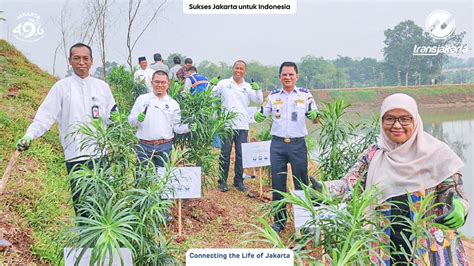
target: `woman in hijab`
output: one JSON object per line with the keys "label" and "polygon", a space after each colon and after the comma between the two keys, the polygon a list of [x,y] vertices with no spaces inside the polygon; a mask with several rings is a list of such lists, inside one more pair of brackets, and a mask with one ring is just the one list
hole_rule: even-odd
{"label": "woman in hijab", "polygon": [[[376,187],[381,195],[377,202],[384,206],[381,211],[390,220],[392,227],[385,232],[391,241],[390,256],[382,255],[383,262],[374,255],[373,260],[374,264],[389,265],[425,264],[430,265],[468,265],[467,258],[456,230],[464,224],[469,206],[463,191],[461,175],[459,171],[463,164],[460,158],[445,144],[424,131],[422,120],[418,112],[416,101],[411,97],[405,94],[393,94],[384,100],[381,107],[381,134],[377,144],[368,148],[364,153],[360,155],[359,160],[341,180],[324,182],[328,191],[333,194],[341,196],[352,189],[359,179],[364,188]],[[415,205],[430,193],[436,193],[433,212],[437,217],[436,222],[444,225],[450,230],[441,230],[437,228],[427,228],[433,237],[421,242],[425,245],[421,253],[421,261],[412,261],[408,262],[405,256],[397,254],[402,251],[410,252],[407,244],[402,236],[407,228],[403,223],[404,219],[399,217],[412,217],[412,213],[408,207],[408,194]],[[405,233],[408,238],[410,233]]]}

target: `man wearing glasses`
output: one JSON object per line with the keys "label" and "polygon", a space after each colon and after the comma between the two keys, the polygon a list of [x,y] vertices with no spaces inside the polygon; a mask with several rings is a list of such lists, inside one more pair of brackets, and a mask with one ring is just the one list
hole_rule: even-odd
{"label": "man wearing glasses", "polygon": [[154,164],[157,168],[163,166],[163,160],[160,158],[166,159],[165,153],[169,154],[172,148],[174,133],[181,134],[188,133],[190,130],[188,125],[181,123],[180,107],[178,103],[168,95],[167,91],[169,87],[169,78],[166,72],[160,70],[153,73],[152,80],[153,91],[139,96],[134,105],[128,118],[130,124],[137,127],[137,131],[136,135],[139,140],[138,160],[142,162],[150,158],[152,158]]}

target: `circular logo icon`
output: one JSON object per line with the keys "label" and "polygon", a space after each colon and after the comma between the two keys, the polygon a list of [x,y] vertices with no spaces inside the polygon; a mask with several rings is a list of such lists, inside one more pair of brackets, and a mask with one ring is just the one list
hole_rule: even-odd
{"label": "circular logo icon", "polygon": [[426,20],[426,29],[434,38],[438,39],[442,39],[446,38],[451,35],[454,31],[455,27],[455,20],[449,12],[442,10],[436,10],[429,15]]}
{"label": "circular logo icon", "polygon": [[38,41],[44,37],[44,31],[41,24],[39,15],[35,13],[29,12],[19,14],[17,17],[18,22],[19,20],[19,24],[13,29],[14,37],[21,41],[32,42]]}

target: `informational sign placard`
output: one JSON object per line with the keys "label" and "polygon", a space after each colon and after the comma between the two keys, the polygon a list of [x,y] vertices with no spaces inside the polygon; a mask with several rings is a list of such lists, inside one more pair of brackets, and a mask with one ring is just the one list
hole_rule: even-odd
{"label": "informational sign placard", "polygon": [[270,147],[271,141],[266,141],[262,142],[258,142],[242,143],[242,158],[243,168],[249,168],[266,166],[270,165]]}
{"label": "informational sign placard", "polygon": [[257,107],[253,106],[249,107],[248,106],[247,111],[249,119],[249,123],[254,123],[256,122],[254,117],[256,112],[257,112]]}
{"label": "informational sign placard", "polygon": [[[118,252],[114,253],[113,259],[112,266],[129,265],[133,265],[132,257],[131,253],[128,249],[124,248],[120,248]],[[83,249],[81,248],[78,249],[65,247],[63,251],[64,257],[65,266],[74,266],[77,260]],[[77,265],[82,266],[90,266],[89,262],[91,257],[92,248],[86,248],[84,253]],[[109,258],[107,254],[103,265],[109,265]],[[123,263],[121,263],[120,256],[121,256]],[[120,255],[119,254],[120,251]]]}
{"label": "informational sign placard", "polygon": [[[170,180],[168,183],[168,192],[163,195],[164,198],[173,199],[182,199],[201,198],[201,167],[178,167],[173,170],[170,176]],[[159,167],[158,170],[158,176],[165,176],[165,168]]]}
{"label": "informational sign placard", "polygon": [[[299,229],[303,227],[312,217],[310,211],[302,207],[297,205],[293,205],[294,215],[294,221],[295,229]],[[335,217],[334,213],[328,210],[324,211],[325,210],[320,210],[324,207],[317,206],[312,208],[314,208],[314,210],[319,211],[317,216],[321,219],[330,219]],[[293,194],[306,201],[308,201],[307,200],[304,195],[304,191],[302,190],[295,190],[294,189]],[[336,208],[344,209],[346,208],[346,204],[342,203]]]}

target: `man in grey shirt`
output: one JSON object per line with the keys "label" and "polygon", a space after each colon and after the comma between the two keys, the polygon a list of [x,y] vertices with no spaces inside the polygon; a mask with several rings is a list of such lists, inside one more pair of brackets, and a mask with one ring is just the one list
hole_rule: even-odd
{"label": "man in grey shirt", "polygon": [[163,63],[163,61],[162,57],[160,53],[155,53],[154,55],[154,59],[155,63],[151,64],[150,67],[150,68],[154,70],[155,72],[160,70],[166,72],[168,75],[169,71],[169,67]]}
{"label": "man in grey shirt", "polygon": [[170,79],[174,80],[178,80],[177,75],[178,70],[181,69],[181,64],[180,66],[181,60],[179,56],[175,56],[173,59],[174,66],[170,69],[169,75]]}

